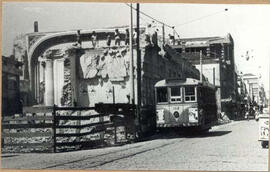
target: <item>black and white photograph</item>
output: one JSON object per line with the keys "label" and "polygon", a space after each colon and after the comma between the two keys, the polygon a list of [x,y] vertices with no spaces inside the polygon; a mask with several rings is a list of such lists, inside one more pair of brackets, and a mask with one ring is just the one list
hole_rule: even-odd
{"label": "black and white photograph", "polygon": [[2,2],[2,37],[1,50],[2,54],[1,153],[1,170],[13,169],[20,170],[34,169],[39,170],[161,170],[194,171],[268,171],[269,125],[269,101],[270,17],[270,4],[217,4],[195,3],[95,2]]}

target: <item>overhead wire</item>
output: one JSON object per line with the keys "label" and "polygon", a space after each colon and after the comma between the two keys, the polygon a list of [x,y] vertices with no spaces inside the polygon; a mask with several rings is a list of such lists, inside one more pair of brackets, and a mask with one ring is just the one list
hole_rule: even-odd
{"label": "overhead wire", "polygon": [[223,12],[225,11],[229,11],[228,10],[226,7],[225,10],[221,10],[214,13],[203,16],[189,21],[183,23],[176,26],[177,27],[182,26],[187,24],[192,23],[196,21],[201,20],[205,18],[210,17]]}
{"label": "overhead wire", "polygon": [[[159,23],[164,25],[165,26],[170,27],[168,28],[173,28],[173,26],[171,26],[159,20],[158,20],[151,16],[147,14],[141,10],[139,12],[145,16],[152,19],[153,20]],[[134,10],[136,10],[136,8],[132,6],[127,3],[125,4],[130,7]]]}
{"label": "overhead wire", "polygon": [[[182,26],[196,21],[201,20],[208,17],[221,13],[225,11],[228,11],[228,8],[225,8],[225,10],[219,11],[216,12],[211,14],[200,17],[189,21],[183,23],[176,26],[172,26],[165,23],[153,17],[148,14],[147,14],[141,10],[139,11],[140,13],[141,14],[161,24],[173,30],[174,34],[175,32],[178,37],[180,40],[180,35],[178,33],[175,28],[176,27]],[[126,5],[130,7],[134,10],[138,10],[136,8],[127,3],[125,3]],[[144,18],[139,17],[142,19]]]}
{"label": "overhead wire", "polygon": [[[175,31],[175,26],[171,26],[153,17],[147,14],[141,10],[139,11],[140,13],[141,14],[159,23],[167,27],[172,29],[174,33],[176,33],[179,39],[180,37],[180,36],[176,30]],[[126,5],[130,7],[134,10],[136,10],[136,8],[127,3],[125,3]]]}

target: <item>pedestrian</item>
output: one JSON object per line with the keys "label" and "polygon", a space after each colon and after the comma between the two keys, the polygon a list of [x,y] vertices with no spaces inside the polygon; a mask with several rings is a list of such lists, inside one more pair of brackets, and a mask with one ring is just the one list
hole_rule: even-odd
{"label": "pedestrian", "polygon": [[253,108],[254,105],[250,105],[249,113],[248,116],[248,121],[250,116],[256,117],[255,116],[255,110]]}
{"label": "pedestrian", "polygon": [[152,32],[150,31],[152,31],[152,27],[151,26],[153,25],[149,24],[148,24],[146,28],[145,35],[145,37],[146,45],[149,46],[151,45],[151,36]]}
{"label": "pedestrian", "polygon": [[175,45],[175,37],[173,35],[169,34],[169,41],[170,45]]}
{"label": "pedestrian", "polygon": [[263,105],[261,103],[260,108],[260,112],[262,115],[263,111]]}
{"label": "pedestrian", "polygon": [[118,29],[115,29],[115,45],[121,46],[120,45],[120,40],[121,42],[120,38],[120,34]]}
{"label": "pedestrian", "polygon": [[154,34],[152,36],[152,43],[154,47],[157,46],[158,46],[158,31],[160,30],[156,29],[154,32]]}
{"label": "pedestrian", "polygon": [[129,29],[126,29],[125,38],[125,45],[129,45],[129,38],[130,36]]}
{"label": "pedestrian", "polygon": [[132,41],[135,45],[136,44],[137,38],[137,33],[138,35],[137,30],[137,28],[135,28],[133,33],[133,37]]}
{"label": "pedestrian", "polygon": [[111,44],[111,36],[109,34],[107,37],[107,42],[106,43],[109,48]]}
{"label": "pedestrian", "polygon": [[81,38],[80,30],[77,30],[76,39],[76,43],[72,45],[79,47],[81,47],[82,43]]}
{"label": "pedestrian", "polygon": [[91,36],[91,40],[93,48],[96,48],[97,44],[97,35],[95,31],[93,31]]}

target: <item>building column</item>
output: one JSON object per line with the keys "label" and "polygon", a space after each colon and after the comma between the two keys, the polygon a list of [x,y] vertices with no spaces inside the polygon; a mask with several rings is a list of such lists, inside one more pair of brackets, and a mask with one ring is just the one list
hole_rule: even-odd
{"label": "building column", "polygon": [[45,61],[46,65],[45,70],[45,93],[44,98],[45,106],[53,106],[54,104],[54,85],[53,68],[53,60],[51,59],[46,59]]}
{"label": "building column", "polygon": [[57,106],[61,106],[61,98],[63,94],[64,80],[64,58],[59,58],[61,59],[55,59],[54,62],[54,67],[53,65],[54,71],[54,80],[58,82],[55,82],[54,84],[54,92],[55,90],[54,97],[54,102]]}
{"label": "building column", "polygon": [[83,53],[82,49],[72,48],[68,50],[68,54],[70,61],[70,77],[72,89],[72,104],[73,106],[77,106],[79,103],[79,90],[78,83],[80,76],[79,77],[80,63],[80,57]]}

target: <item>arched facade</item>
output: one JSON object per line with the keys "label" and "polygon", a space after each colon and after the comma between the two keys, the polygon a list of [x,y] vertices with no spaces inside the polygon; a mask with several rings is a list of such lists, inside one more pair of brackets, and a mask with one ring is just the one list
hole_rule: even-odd
{"label": "arched facade", "polygon": [[[64,77],[60,77],[63,72],[63,66],[65,58],[69,58],[74,55],[67,49],[72,49],[77,48],[71,45],[77,41],[77,31],[65,31],[67,32],[47,33],[43,33],[43,35],[37,34],[35,39],[35,33],[31,33],[31,41],[29,38],[30,36],[26,37],[26,42],[28,42],[28,48],[26,48],[28,63],[28,67],[30,90],[30,96],[32,100],[32,104],[41,104],[48,105],[59,104],[59,98],[55,99],[57,92],[51,91],[49,90],[54,90],[56,88],[60,88],[52,81],[56,79],[62,81]],[[104,43],[108,36],[109,34],[113,39],[114,35],[114,29],[100,29],[95,31],[99,40],[103,40]],[[93,31],[89,30],[85,30],[80,32],[80,38],[82,42],[89,42],[91,38]],[[42,91],[44,91],[44,95],[48,97],[42,97]],[[122,32],[120,36],[124,38],[124,34]],[[45,91],[41,89],[45,86]],[[53,48],[59,46],[62,48]],[[42,99],[46,101],[42,103]],[[91,45],[86,48],[91,48]],[[57,73],[57,75],[54,74]]]}

